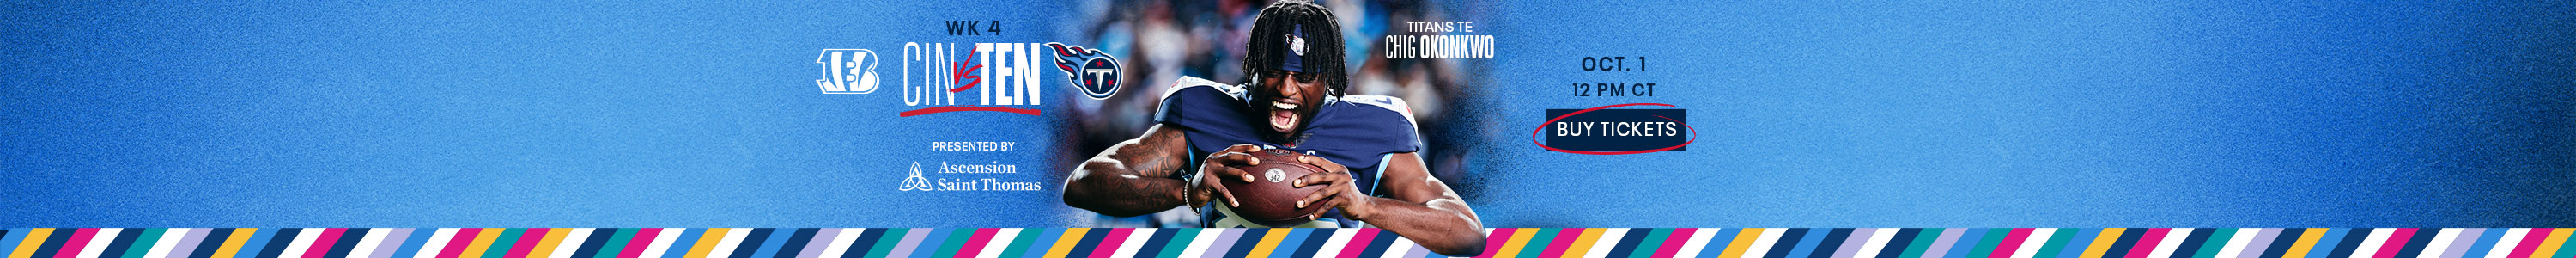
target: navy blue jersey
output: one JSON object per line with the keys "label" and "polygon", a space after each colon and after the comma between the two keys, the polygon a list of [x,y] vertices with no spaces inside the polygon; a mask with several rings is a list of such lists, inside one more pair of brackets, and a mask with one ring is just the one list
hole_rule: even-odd
{"label": "navy blue jersey", "polygon": [[[1354,178],[1355,187],[1373,196],[1378,195],[1377,183],[1381,178],[1381,171],[1392,154],[1418,151],[1423,147],[1408,110],[1400,99],[1386,96],[1350,95],[1327,99],[1301,131],[1288,142],[1271,142],[1261,136],[1267,128],[1265,113],[1257,116],[1246,86],[1223,84],[1193,77],[1182,77],[1164,96],[1154,119],[1168,130],[1177,129],[1183,133],[1190,148],[1190,161],[1174,178],[1185,180],[1195,176],[1203,157],[1236,144],[1253,144],[1271,146],[1303,153],[1309,152],[1348,167]],[[1224,223],[1230,212],[1217,205],[1200,211],[1203,227],[1228,227],[1259,226]],[[1357,227],[1360,223],[1342,217],[1340,210],[1327,211],[1319,220],[1342,227]]]}

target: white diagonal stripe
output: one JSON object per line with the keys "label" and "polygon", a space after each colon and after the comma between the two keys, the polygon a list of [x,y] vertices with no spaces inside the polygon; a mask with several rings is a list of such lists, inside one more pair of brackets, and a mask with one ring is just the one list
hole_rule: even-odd
{"label": "white diagonal stripe", "polygon": [[2231,258],[2238,257],[2250,242],[2265,229],[2261,228],[2241,228],[2227,240],[2226,244],[2222,247],[2221,251],[2214,256],[2220,258]]}
{"label": "white diagonal stripe", "polygon": [[2504,258],[2510,256],[2512,247],[2519,245],[2519,241],[2529,233],[2530,228],[2512,228],[2505,233],[2488,253],[2487,258]]}
{"label": "white diagonal stripe", "polygon": [[1724,232],[1721,228],[1701,228],[1695,230],[1693,235],[1689,239],[1674,255],[1674,257],[1696,257],[1700,253],[1705,251],[1706,247],[1713,238]]}
{"label": "white diagonal stripe", "polygon": [[657,258],[664,257],[671,246],[676,242],[677,238],[685,234],[686,228],[663,228],[655,237],[655,241],[647,247],[645,251],[639,254],[638,258]]}
{"label": "white diagonal stripe", "polygon": [[1742,257],[1762,257],[1767,254],[1768,250],[1774,247],[1780,239],[1779,239],[1787,229],[1785,228],[1765,228],[1763,233],[1744,253]]}
{"label": "white diagonal stripe", "polygon": [[2195,228],[2176,228],[2168,231],[2167,235],[2159,241],[2156,248],[2146,257],[2150,258],[2163,258],[2170,257],[2175,249],[2186,239]]}
{"label": "white diagonal stripe", "polygon": [[[994,237],[989,239],[986,246],[982,247],[975,257],[980,258],[995,258],[1005,251],[1009,245],[1023,229],[1019,228],[1005,228],[997,230]],[[817,257],[821,258],[827,257]]]}
{"label": "white diagonal stripe", "polygon": [[2350,257],[2363,258],[2372,258],[2396,230],[2391,228],[2379,228],[2372,231],[2365,240],[2359,244]]}
{"label": "white diagonal stripe", "polygon": [[1326,240],[1318,250],[1315,257],[1321,258],[1328,257],[1336,257],[1341,250],[1346,247],[1348,243],[1356,234],[1360,229],[1346,229],[1336,230],[1331,237]]}
{"label": "white diagonal stripe", "polygon": [[371,257],[372,254],[386,237],[394,229],[386,228],[373,228],[352,248],[346,257]]}
{"label": "white diagonal stripe", "polygon": [[843,257],[859,236],[867,230],[863,228],[850,228],[845,230],[840,234],[835,236],[830,243],[831,243],[818,258],[834,258]]}
{"label": "white diagonal stripe", "polygon": [[2424,249],[2423,249],[2419,258],[2436,258],[2442,256],[2442,254],[2459,235],[2462,229],[2460,228],[2446,228],[2440,230],[2431,242],[2428,242]]}
{"label": "white diagonal stripe", "polygon": [[436,230],[428,241],[426,241],[413,258],[435,258],[443,247],[453,240],[455,234],[459,232],[460,228],[441,228]]}
{"label": "white diagonal stripe", "polygon": [[[2046,244],[2058,229],[2056,228],[2036,228],[2026,238],[2026,242],[2019,246],[2010,258],[2031,258]],[[1870,258],[1875,256],[1866,256]]]}
{"label": "white diagonal stripe", "polygon": [[287,247],[280,252],[280,257],[299,257],[309,249],[315,240],[327,229],[317,228],[304,228],[292,241]]}
{"label": "white diagonal stripe", "polygon": [[708,254],[705,258],[727,258],[732,252],[736,251],[737,247],[748,235],[754,229],[748,228],[734,228],[729,230],[722,240]]}
{"label": "white diagonal stripe", "polygon": [[96,258],[105,250],[107,246],[112,244],[116,236],[123,232],[122,228],[103,228],[95,231],[93,238],[87,245],[79,249],[77,258]]}
{"label": "white diagonal stripe", "polygon": [[570,258],[580,247],[583,243],[587,241],[587,237],[596,232],[597,228],[576,228],[568,232],[565,238],[559,241],[555,251],[547,255],[548,258]]}
{"label": "white diagonal stripe", "polygon": [[[1416,243],[1409,239],[1393,234],[1385,234],[1379,237],[1393,237],[1397,239],[1387,247],[1386,252],[1380,257],[1385,258],[1408,258],[1413,256],[1406,254],[1414,249]],[[1250,250],[1240,250],[1237,252],[1247,252]]]}
{"label": "white diagonal stripe", "polygon": [[[190,232],[198,229],[184,228],[172,228],[164,231],[164,235],[153,244],[153,248],[142,257],[153,258],[163,258],[167,256],[182,238]],[[215,242],[221,243],[219,240]]]}
{"label": "white diagonal stripe", "polygon": [[1203,230],[1199,234],[1184,251],[1178,258],[1203,258],[1208,245],[1212,245],[1216,238],[1224,234],[1227,229],[1219,228],[1211,228]]}

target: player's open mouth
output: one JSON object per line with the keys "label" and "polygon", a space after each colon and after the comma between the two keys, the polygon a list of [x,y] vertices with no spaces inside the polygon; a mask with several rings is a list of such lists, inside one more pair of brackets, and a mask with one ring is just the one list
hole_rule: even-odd
{"label": "player's open mouth", "polygon": [[1292,132],[1298,121],[1296,110],[1300,106],[1292,103],[1273,101],[1270,120],[1270,125],[1275,131],[1283,133]]}

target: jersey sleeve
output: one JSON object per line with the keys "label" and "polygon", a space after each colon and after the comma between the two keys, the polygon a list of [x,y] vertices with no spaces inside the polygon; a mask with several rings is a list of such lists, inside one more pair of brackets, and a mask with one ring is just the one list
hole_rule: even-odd
{"label": "jersey sleeve", "polygon": [[1182,77],[1166,93],[1156,111],[1154,121],[1159,124],[1178,129],[1182,131],[1192,149],[1201,153],[1213,152],[1234,144],[1259,142],[1254,126],[1242,116],[1250,108],[1243,104],[1239,94],[1242,90],[1238,87],[1192,77]]}

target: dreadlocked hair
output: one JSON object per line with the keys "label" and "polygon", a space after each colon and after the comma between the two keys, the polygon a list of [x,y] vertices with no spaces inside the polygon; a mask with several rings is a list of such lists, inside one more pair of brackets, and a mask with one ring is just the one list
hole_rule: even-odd
{"label": "dreadlocked hair", "polygon": [[1325,8],[1312,2],[1296,0],[1288,0],[1274,3],[1262,9],[1254,22],[1246,55],[1242,67],[1249,83],[1257,83],[1260,78],[1275,78],[1285,75],[1278,73],[1282,68],[1281,60],[1289,55],[1284,36],[1293,33],[1302,24],[1308,48],[1301,62],[1306,71],[1331,71],[1317,74],[1323,82],[1327,82],[1332,91],[1331,95],[1337,97],[1346,93],[1349,84],[1344,64],[1344,43],[1335,17]]}

